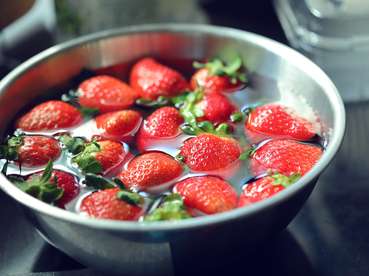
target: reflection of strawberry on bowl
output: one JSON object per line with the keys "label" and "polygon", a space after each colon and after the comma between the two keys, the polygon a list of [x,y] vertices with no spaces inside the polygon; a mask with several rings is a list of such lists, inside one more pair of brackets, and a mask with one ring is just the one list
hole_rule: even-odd
{"label": "reflection of strawberry on bowl", "polygon": [[[344,127],[344,110],[336,90],[327,77],[311,62],[284,46],[253,34],[218,27],[183,25],[159,25],[130,28],[80,39],[52,48],[20,66],[0,83],[0,115],[4,119],[0,125],[11,138],[5,140],[0,152],[4,165],[1,187],[24,206],[41,232],[56,246],[85,264],[114,272],[139,273],[143,256],[145,265],[159,268],[163,256],[169,256],[168,248],[193,254],[206,254],[215,258],[229,254],[236,245],[254,246],[285,227],[301,207],[313,188],[319,175],[333,157],[341,141]],[[271,99],[269,90],[254,84],[254,77],[276,87],[292,87],[292,89],[277,89]],[[185,69],[171,63],[171,59],[195,62],[193,68]],[[60,171],[74,177],[74,184],[62,185]],[[35,141],[25,150],[25,141],[31,137],[43,137],[45,144]],[[44,156],[34,167],[25,153]],[[122,63],[126,73],[117,78],[115,68]],[[196,251],[185,245],[196,241]],[[29,163],[19,170],[25,159]],[[189,262],[191,258],[183,258],[183,263]],[[68,200],[61,199],[68,194]]]}

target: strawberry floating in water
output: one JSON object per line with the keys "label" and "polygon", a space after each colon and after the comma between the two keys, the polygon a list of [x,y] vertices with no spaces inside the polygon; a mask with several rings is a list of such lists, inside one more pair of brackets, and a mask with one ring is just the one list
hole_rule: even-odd
{"label": "strawberry floating in water", "polygon": [[184,121],[182,117],[177,109],[173,107],[163,107],[156,110],[146,118],[138,134],[138,137],[136,142],[138,147],[140,151],[143,151],[150,143],[149,139],[158,139],[156,140],[164,139],[173,138],[181,133],[180,126]]}
{"label": "strawberry floating in water", "polygon": [[199,176],[197,177],[191,177],[177,183],[174,188],[174,191],[183,197],[185,205],[191,209],[195,209],[206,214],[213,214],[222,212],[233,209],[237,206],[237,194],[233,187],[227,182],[217,177],[211,176]]}
{"label": "strawberry floating in water", "polygon": [[74,175],[60,170],[53,169],[53,165],[51,160],[46,167],[44,171],[36,173],[31,175],[25,180],[18,177],[11,177],[10,180],[14,182],[20,189],[29,194],[47,203],[53,203],[62,208],[68,203],[75,198],[79,193],[79,187],[77,179]]}
{"label": "strawberry floating in water", "polygon": [[141,204],[142,204],[143,200],[139,195],[131,193],[124,193],[123,195],[121,189],[117,187],[98,191],[91,194],[84,198],[79,209],[90,217],[98,218],[102,219],[121,220],[136,220],[142,215],[143,211]]}
{"label": "strawberry floating in water", "polygon": [[312,123],[296,114],[291,108],[283,106],[279,104],[267,104],[251,110],[245,123],[246,136],[254,143],[258,142],[268,136],[284,138],[291,138],[303,141],[309,140],[315,136],[316,132]]}
{"label": "strawberry floating in water", "polygon": [[72,158],[72,162],[78,165],[82,172],[87,173],[91,173],[108,175],[113,174],[120,168],[127,154],[126,150],[121,143],[115,141],[109,140],[104,140],[102,141],[93,141],[84,145],[81,150],[77,155]]}
{"label": "strawberry floating in water", "polygon": [[128,163],[127,167],[119,174],[119,178],[127,187],[140,190],[144,190],[152,188],[156,188],[164,184],[173,180],[178,177],[182,174],[183,169],[180,163],[172,157],[164,153],[160,152],[148,152],[143,154],[136,157]]}
{"label": "strawberry floating in water", "polygon": [[239,143],[235,139],[227,137],[220,137],[216,135],[208,133],[197,135],[199,136],[186,140],[180,150],[180,156],[182,156],[184,162],[191,170],[198,171],[211,171],[225,168],[238,160],[241,153],[241,149]]}
{"label": "strawberry floating in water", "polygon": [[100,115],[95,118],[96,126],[99,130],[99,135],[107,139],[122,141],[129,141],[131,137],[135,135],[139,128],[142,121],[142,117],[139,112],[132,110],[123,110],[119,111],[111,112]]}
{"label": "strawberry floating in water", "polygon": [[315,164],[320,158],[323,152],[321,148],[314,145],[302,143],[292,140],[285,140],[272,140],[265,143],[253,153],[250,155],[250,166],[251,172],[255,175],[259,175],[270,170],[274,172],[278,172],[288,176],[295,173],[303,175],[307,173]]}
{"label": "strawberry floating in water", "polygon": [[78,96],[79,104],[83,107],[92,109],[96,109],[102,113],[116,111],[131,107],[137,97],[137,93],[129,86],[125,83],[116,78],[105,75],[100,75],[88,79],[84,81],[79,85],[77,94]]}
{"label": "strawberry floating in water", "polygon": [[7,144],[0,147],[0,159],[14,160],[22,166],[27,167],[35,167],[45,165],[51,160],[52,161],[56,160],[60,156],[61,150],[58,141],[53,138],[44,136],[37,135],[31,136],[19,135],[21,136],[14,136],[7,140]]}
{"label": "strawberry floating in water", "polygon": [[192,77],[190,82],[192,91],[198,88],[202,88],[206,94],[229,92],[234,91],[238,89],[247,82],[247,78],[243,68],[242,60],[238,57],[228,64],[224,64],[224,62],[219,59],[214,59],[206,63],[194,62],[194,67],[199,69]]}
{"label": "strawberry floating in water", "polygon": [[239,207],[245,206],[268,198],[274,195],[296,182],[302,175],[296,174],[292,174],[291,176],[287,176],[280,174],[275,174],[270,176],[265,176],[245,185],[239,199],[239,204],[238,202]]}
{"label": "strawberry floating in water", "polygon": [[36,106],[18,120],[16,124],[16,127],[22,130],[27,131],[40,131],[62,129],[70,128],[76,126],[82,122],[83,118],[79,110],[69,104],[62,101],[52,100],[40,104]]}
{"label": "strawberry floating in water", "polygon": [[177,71],[166,66],[161,64],[155,60],[151,58],[143,58],[136,63],[133,67],[130,74],[130,84],[132,88],[136,90],[140,97],[151,100],[156,100],[159,96],[172,97],[182,93],[188,88],[188,84],[184,77]]}

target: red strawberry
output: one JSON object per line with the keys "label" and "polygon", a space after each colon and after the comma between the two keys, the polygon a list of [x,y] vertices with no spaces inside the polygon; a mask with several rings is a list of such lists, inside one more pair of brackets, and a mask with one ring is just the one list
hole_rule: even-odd
{"label": "red strawberry", "polygon": [[73,106],[62,101],[52,100],[40,104],[36,106],[18,120],[16,127],[26,131],[37,131],[70,128],[77,125],[82,122],[82,116],[80,112]]}
{"label": "red strawberry", "polygon": [[71,160],[78,165],[81,170],[85,173],[98,173],[106,175],[109,174],[114,174],[121,166],[127,154],[121,143],[115,141],[109,140],[105,140],[101,141],[95,141],[86,144],[82,152],[81,152]]}
{"label": "red strawberry", "polygon": [[244,186],[242,193],[240,196],[238,205],[240,207],[248,205],[262,200],[271,197],[295,182],[301,177],[295,174],[289,177],[279,174],[273,174],[275,175],[263,177],[259,179]]}
{"label": "red strawberry", "polygon": [[54,203],[63,209],[65,205],[77,196],[79,192],[79,188],[77,178],[71,174],[63,171],[57,170],[53,170],[53,163],[49,161],[44,171],[32,174],[25,180],[19,177],[11,178],[16,186],[25,192],[47,203]]}
{"label": "red strawberry", "polygon": [[[72,200],[78,195],[80,190],[77,179],[75,176],[69,173],[60,170],[56,170],[54,169],[51,174],[51,176],[48,182],[57,185],[57,187],[63,190],[63,194],[56,202],[56,203],[59,207],[64,208],[66,204],[70,202]],[[33,181],[35,177],[41,177],[43,173],[45,173],[45,171],[41,173],[38,173],[30,176],[29,180],[33,179]]]}
{"label": "red strawberry", "polygon": [[256,150],[251,156],[250,165],[251,171],[254,175],[258,175],[268,170],[270,170],[284,174],[288,176],[294,173],[298,173],[302,175],[306,174],[315,164],[320,158],[322,154],[322,149],[319,147],[314,145],[301,143],[293,140],[271,140]]}
{"label": "red strawberry", "polygon": [[225,122],[229,120],[230,116],[236,109],[234,105],[230,101],[227,97],[221,94],[212,94],[208,95],[205,95],[202,100],[195,105],[195,108],[201,110],[204,115],[196,119],[199,121],[209,121],[216,124],[218,123]]}
{"label": "red strawberry", "polygon": [[142,117],[139,112],[131,110],[123,110],[121,111],[111,112],[97,116],[95,119],[97,128],[100,130],[99,136],[100,135],[103,137],[108,139],[119,140],[130,140],[128,139],[130,136],[134,136],[137,131],[138,130],[142,120]]}
{"label": "red strawberry", "polygon": [[210,171],[224,168],[236,161],[240,157],[241,149],[237,141],[232,138],[221,137],[211,134],[205,133],[193,138],[191,138],[185,141],[181,149],[180,154],[189,168],[195,171]]}
{"label": "red strawberry", "polygon": [[15,136],[9,139],[6,145],[2,146],[1,149],[0,158],[11,160],[15,160],[23,166],[28,167],[33,167],[45,165],[51,160],[52,161],[56,159],[60,156],[61,150],[58,141],[50,137],[42,136],[38,136]]}
{"label": "red strawberry", "polygon": [[242,71],[242,60],[238,58],[234,60],[230,64],[226,65],[219,59],[214,59],[213,61],[203,64],[195,62],[193,67],[200,68],[192,77],[190,82],[192,91],[199,87],[203,89],[205,93],[216,93],[229,92],[234,91],[241,87],[242,84],[246,82],[246,75],[240,71]]}
{"label": "red strawberry", "polygon": [[[302,141],[311,139],[316,133],[312,123],[296,114],[293,109],[277,104],[269,104],[257,107],[251,111],[245,124],[246,135],[254,142],[258,142],[266,136],[280,137],[287,138],[291,138]],[[259,139],[258,136],[262,136]]]}
{"label": "red strawberry", "polygon": [[229,183],[217,177],[211,176],[200,176],[198,177],[191,177],[177,183],[174,188],[175,192],[179,193],[183,197],[185,205],[190,208],[193,208],[206,214],[213,214],[223,212],[235,208],[237,204],[237,193]]}
{"label": "red strawberry", "polygon": [[78,95],[80,105],[84,107],[97,109],[102,113],[120,110],[131,107],[132,106],[137,96],[136,92],[129,86],[125,83],[113,77],[108,76],[104,75],[94,77],[90,78],[84,81],[79,85],[78,91]]}
{"label": "red strawberry", "polygon": [[142,98],[153,100],[157,99],[160,96],[165,96],[170,97],[175,96],[183,92],[188,88],[188,84],[184,77],[178,72],[170,68],[159,63],[151,58],[144,58],[137,62],[133,67],[131,71],[130,78],[130,84],[137,92]]}
{"label": "red strawberry", "polygon": [[183,170],[179,162],[172,157],[164,153],[160,152],[149,152],[138,156],[129,162],[127,167],[122,171],[118,177],[125,185],[131,188],[142,190],[150,188],[164,184],[180,176]]}
{"label": "red strawberry", "polygon": [[136,220],[142,215],[143,211],[142,207],[138,205],[130,203],[122,199],[118,198],[120,190],[119,188],[112,188],[95,192],[89,195],[85,198],[83,200],[80,207],[80,211],[87,213],[87,215],[91,217],[103,219],[122,220]]}
{"label": "red strawberry", "polygon": [[144,150],[149,142],[148,139],[153,138],[171,138],[177,136],[180,132],[179,126],[183,123],[183,119],[180,114],[178,110],[173,107],[163,107],[154,111],[151,115],[147,117],[142,126],[138,134],[137,143],[137,147],[142,151]]}

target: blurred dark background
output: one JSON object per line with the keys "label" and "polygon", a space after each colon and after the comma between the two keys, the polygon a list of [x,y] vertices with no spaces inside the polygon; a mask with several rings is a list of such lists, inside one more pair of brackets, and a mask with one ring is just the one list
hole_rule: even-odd
{"label": "blurred dark background", "polygon": [[[254,250],[253,254],[243,254],[239,252],[230,259],[206,269],[200,274],[225,275],[305,275],[340,276],[353,275],[364,276],[369,275],[369,194],[367,162],[367,147],[369,107],[366,101],[346,105],[348,125],[347,137],[336,159],[321,177],[316,188],[304,208],[284,232]],[[73,0],[16,0],[8,1],[0,0],[0,78],[25,59],[54,44],[82,35],[101,30],[135,24],[162,22],[184,22],[210,24],[229,26],[257,33],[287,44],[286,38],[274,10],[272,1],[266,0],[251,1],[243,0],[181,0],[177,1],[165,0]],[[102,275],[84,267],[46,243],[24,219],[16,204],[0,191],[0,275],[35,275],[39,276],[90,275]],[[180,275],[198,274],[190,268],[190,272],[176,271]]]}

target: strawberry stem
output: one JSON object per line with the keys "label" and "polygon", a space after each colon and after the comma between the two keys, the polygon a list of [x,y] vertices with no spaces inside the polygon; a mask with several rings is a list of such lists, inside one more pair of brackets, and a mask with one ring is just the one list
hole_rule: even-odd
{"label": "strawberry stem", "polygon": [[136,104],[140,106],[147,107],[156,108],[168,105],[169,103],[170,105],[170,98],[163,96],[159,96],[156,100],[152,100],[143,98],[140,98],[136,100]]}
{"label": "strawberry stem", "polygon": [[206,63],[202,63],[195,61],[192,66],[197,69],[206,68],[209,72],[210,75],[215,76],[225,76],[229,77],[231,84],[235,84],[238,82],[247,83],[247,77],[243,69],[244,68],[242,60],[240,56],[237,56],[227,63],[218,58],[213,59]]}
{"label": "strawberry stem", "polygon": [[103,169],[101,164],[94,157],[95,153],[100,152],[100,146],[97,142],[93,141],[92,142],[85,144],[85,146],[82,152],[78,153],[77,155],[72,158],[72,162],[76,163],[81,170],[85,173],[92,173],[96,174],[101,173]]}
{"label": "strawberry stem", "polygon": [[19,188],[23,191],[38,199],[47,203],[54,203],[58,201],[62,197],[64,193],[64,189],[57,187],[57,177],[51,179],[52,174],[53,170],[53,165],[52,161],[49,161],[42,175],[34,175],[30,177],[27,181],[22,180],[24,179],[10,177],[9,179]]}
{"label": "strawberry stem", "polygon": [[59,137],[59,141],[62,143],[66,150],[72,153],[73,154],[77,154],[83,151],[85,147],[86,143],[84,139],[80,137],[72,137],[69,135],[63,135]]}
{"label": "strawberry stem", "polygon": [[147,221],[156,221],[173,220],[177,220],[186,219],[191,217],[188,212],[187,212],[182,198],[179,194],[175,193],[173,193],[166,196],[162,204],[152,212],[146,216],[145,216],[144,220]]}
{"label": "strawberry stem", "polygon": [[125,190],[120,190],[117,194],[117,198],[126,202],[132,205],[138,205],[143,203],[143,198],[137,193],[130,192]]}
{"label": "strawberry stem", "polygon": [[14,136],[10,137],[4,145],[0,145],[0,159],[5,159],[9,161],[13,161],[18,159],[18,151],[19,147],[23,144],[23,136],[25,135],[20,135],[18,136]]}
{"label": "strawberry stem", "polygon": [[284,175],[279,173],[277,173],[270,176],[274,179],[273,185],[281,185],[285,187],[286,188],[296,182],[301,178],[301,174],[297,173],[294,173],[289,176]]}

